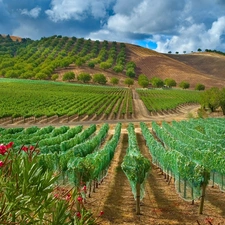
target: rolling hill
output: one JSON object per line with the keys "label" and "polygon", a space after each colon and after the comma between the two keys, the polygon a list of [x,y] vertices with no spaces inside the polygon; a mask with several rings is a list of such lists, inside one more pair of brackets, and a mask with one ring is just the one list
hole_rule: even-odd
{"label": "rolling hill", "polygon": [[[109,85],[110,77],[117,77],[119,80],[119,86],[125,86],[124,81],[126,77],[126,68],[121,72],[117,73],[112,69],[117,63],[118,57],[122,49],[122,43],[116,42],[83,40],[83,38],[74,38],[54,36],[47,38],[43,38],[37,41],[11,36],[11,41],[6,39],[10,36],[2,35],[3,38],[0,44],[0,76],[4,77],[38,79],[46,72],[45,79],[50,79],[52,74],[56,73],[60,75],[58,80],[62,80],[62,75],[67,71],[74,71],[76,75],[86,71],[92,75],[96,73],[102,73],[107,77]],[[216,86],[221,88],[225,86],[225,56],[211,52],[206,52],[186,54],[164,54],[145,48],[139,46],[125,43],[125,59],[124,63],[131,61],[135,62],[136,68],[135,87],[139,87],[137,83],[137,79],[140,74],[145,74],[149,79],[155,76],[162,79],[171,78],[175,80],[178,84],[182,81],[186,81],[190,83],[190,88],[194,89],[197,83],[204,84],[206,88]],[[112,64],[111,68],[103,69],[100,67],[100,63],[110,61],[111,60]],[[78,67],[75,62],[78,57],[84,58],[85,62]],[[94,68],[87,67],[90,60],[98,60]],[[19,40],[15,45],[12,41]],[[7,67],[8,75],[6,72],[5,64]],[[102,52],[106,55],[102,58]],[[38,72],[40,77],[36,77]],[[64,66],[65,62],[68,65]]]}
{"label": "rolling hill", "polygon": [[154,76],[159,77],[163,79],[168,78],[174,79],[178,83],[184,80],[190,83],[191,88],[194,88],[197,83],[203,83],[207,88],[215,86],[220,87],[225,87],[225,56],[215,53],[196,53],[179,55],[171,54],[166,54],[158,53],[152,50],[133,45],[127,44],[126,45],[129,50],[129,54],[130,59],[136,63],[137,67],[138,74],[144,74],[150,78]]}

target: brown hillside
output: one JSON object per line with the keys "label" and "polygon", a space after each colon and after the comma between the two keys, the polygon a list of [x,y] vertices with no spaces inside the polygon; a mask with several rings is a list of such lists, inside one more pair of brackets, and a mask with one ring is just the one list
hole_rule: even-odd
{"label": "brown hillside", "polygon": [[205,52],[201,53],[183,54],[182,55],[168,54],[165,54],[173,59],[177,60],[186,64],[193,67],[193,68],[197,69],[203,73],[214,76],[220,79],[225,79],[225,56],[216,53],[210,52]]}
{"label": "brown hillside", "polygon": [[[134,45],[126,44],[129,52],[128,54],[130,59],[136,63],[137,67],[137,74],[144,74],[150,78],[155,76],[159,77],[163,79],[168,78],[173,78],[178,83],[185,80],[190,83],[192,89],[198,83],[202,83],[208,88],[213,86],[224,87],[225,85],[225,80],[222,75],[221,76],[217,76],[211,73],[206,73],[203,68],[198,61],[194,64],[189,63],[189,64],[184,63],[183,61],[176,58],[172,58],[171,55],[167,55],[155,52],[155,51],[140,47]],[[204,65],[204,58],[207,62],[205,64],[210,64],[214,65],[213,68],[217,68],[217,71],[224,70],[222,66],[221,67],[217,66],[219,61],[222,64],[220,60],[218,60],[217,53],[215,57],[214,55],[206,57],[203,53],[202,58],[202,65]],[[194,54],[190,56],[190,62],[191,60],[195,61],[195,58],[191,59]],[[223,72],[217,72],[221,74]]]}

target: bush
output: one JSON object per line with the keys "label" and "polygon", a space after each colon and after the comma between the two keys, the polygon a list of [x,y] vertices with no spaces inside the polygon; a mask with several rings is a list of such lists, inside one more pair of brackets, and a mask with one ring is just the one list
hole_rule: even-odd
{"label": "bush", "polygon": [[205,90],[205,86],[202,84],[198,84],[195,86],[195,90],[200,90],[198,91]]}
{"label": "bush", "polygon": [[188,82],[184,81],[182,81],[179,85],[180,88],[184,89],[188,89],[190,86],[190,84]]}
{"label": "bush", "polygon": [[80,73],[77,78],[78,80],[84,83],[86,83],[90,81],[92,77],[91,76],[89,73]]}
{"label": "bush", "polygon": [[106,84],[107,80],[104,74],[94,74],[93,77],[93,82],[101,84]]}
{"label": "bush", "polygon": [[63,81],[69,81],[75,79],[75,73],[71,71],[69,72],[64,73],[63,77]]}

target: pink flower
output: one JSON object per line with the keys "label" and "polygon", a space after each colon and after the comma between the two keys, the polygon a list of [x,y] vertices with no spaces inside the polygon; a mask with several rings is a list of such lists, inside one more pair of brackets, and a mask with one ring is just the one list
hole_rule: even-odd
{"label": "pink flower", "polygon": [[2,161],[0,161],[0,168],[4,166],[4,162]]}
{"label": "pink flower", "polygon": [[67,194],[66,199],[66,201],[69,201],[71,198],[71,194]]}
{"label": "pink flower", "polygon": [[0,154],[3,155],[7,152],[7,149],[5,145],[1,144],[0,145]]}
{"label": "pink flower", "polygon": [[78,196],[77,200],[81,203],[83,199],[81,196]]}

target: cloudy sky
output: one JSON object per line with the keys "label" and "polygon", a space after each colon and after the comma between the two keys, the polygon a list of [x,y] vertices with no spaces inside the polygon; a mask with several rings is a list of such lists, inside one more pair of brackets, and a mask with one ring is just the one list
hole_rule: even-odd
{"label": "cloudy sky", "polygon": [[215,49],[225,52],[225,0],[19,0],[0,0],[0,34],[7,34],[14,35],[26,38],[37,39],[54,35],[70,36],[89,38],[93,40],[103,40],[123,42],[141,45],[157,51],[166,53],[169,51],[181,53],[195,51],[199,48],[203,50],[208,49]]}

